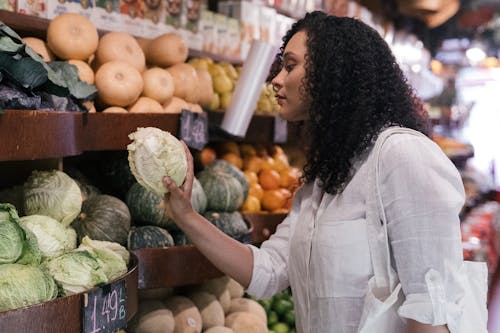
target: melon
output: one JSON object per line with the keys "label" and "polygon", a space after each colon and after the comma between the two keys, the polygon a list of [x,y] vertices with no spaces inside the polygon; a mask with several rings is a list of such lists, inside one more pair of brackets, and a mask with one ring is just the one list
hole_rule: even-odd
{"label": "melon", "polygon": [[143,89],[143,82],[141,74],[132,66],[126,62],[118,61],[111,61],[102,65],[97,72],[95,76],[95,84],[97,88],[100,99],[106,104],[112,106],[127,106],[135,102],[139,97]]}
{"label": "melon", "polygon": [[198,79],[199,98],[198,102],[204,107],[208,107],[212,100],[214,92],[213,87],[212,77],[207,69],[200,68],[196,68],[196,71]]}
{"label": "melon", "polygon": [[81,60],[77,60],[73,59],[72,60],[68,60],[68,63],[75,66],[77,70],[77,73],[80,80],[89,84],[94,84],[95,80],[95,77],[94,72],[90,66],[85,62]]}
{"label": "melon", "polygon": [[112,107],[108,107],[101,111],[104,113],[128,113],[128,110],[122,107],[114,106],[110,106]]}
{"label": "melon", "polygon": [[164,301],[167,308],[171,310],[174,316],[175,324],[175,328],[174,333],[201,333],[202,327],[202,318],[200,313],[193,302],[189,298],[182,296],[171,296]]}
{"label": "melon", "polygon": [[198,79],[196,71],[192,65],[185,63],[181,63],[165,68],[171,74],[174,84],[174,96],[181,98],[185,100],[190,103],[198,103],[199,96],[198,95]]}
{"label": "melon", "polygon": [[194,291],[204,291],[213,294],[218,300],[224,310],[224,312],[226,315],[229,311],[231,303],[231,297],[229,291],[227,287],[229,282],[229,276],[222,276],[222,277],[209,280],[202,283],[194,287]]}
{"label": "melon", "polygon": [[96,60],[98,65],[102,65],[110,61],[120,61],[127,62],[140,72],[144,71],[146,67],[144,52],[139,45],[136,39],[129,34],[124,32],[116,32],[108,32],[100,39],[96,53]]}
{"label": "melon", "polygon": [[221,304],[214,295],[207,292],[199,291],[201,292],[194,292],[187,295],[190,300],[194,303],[200,312],[202,319],[202,328],[205,330],[212,327],[217,326],[223,326],[224,322],[225,314]]}
{"label": "melon", "polygon": [[54,61],[54,55],[47,46],[47,44],[41,39],[34,37],[26,37],[22,39],[24,43],[32,49],[38,54],[40,55],[45,62]]}
{"label": "melon", "polygon": [[170,100],[173,95],[174,89],[174,84],[173,79],[169,72],[161,68],[156,67],[144,71],[142,75],[144,84],[142,95],[153,99],[162,104]]}
{"label": "melon", "polygon": [[240,298],[244,296],[244,287],[234,279],[230,278],[227,287],[231,295],[231,299]]}
{"label": "melon", "polygon": [[138,307],[138,311],[132,322],[127,330],[137,333],[173,333],[175,328],[175,320],[172,311],[167,308],[160,300],[147,300],[139,302]]}
{"label": "melon", "polygon": [[73,221],[71,225],[77,233],[78,241],[81,242],[82,238],[86,236],[94,240],[99,240],[116,242],[126,247],[128,235],[130,229],[131,219],[130,213],[128,207],[119,199],[109,195],[102,194],[93,196],[84,201],[82,207],[80,215]]}
{"label": "melon", "polygon": [[128,112],[131,113],[164,113],[164,109],[163,109],[162,105],[155,100],[151,98],[143,96],[138,98],[138,100],[128,107]]}
{"label": "melon", "polygon": [[81,14],[73,13],[63,13],[50,21],[47,31],[47,44],[51,51],[58,57],[65,60],[75,59],[80,60],[87,60],[97,49],[99,39],[97,29],[90,20]]}
{"label": "melon", "polygon": [[172,237],[168,231],[162,228],[155,226],[142,226],[132,228],[129,233],[127,245],[128,249],[133,250],[141,248],[160,248],[174,246],[174,241]]}
{"label": "melon", "polygon": [[153,65],[161,67],[166,67],[186,62],[188,56],[189,50],[186,44],[179,35],[172,33],[165,33],[152,40],[147,46],[146,57],[148,62]]}
{"label": "melon", "polygon": [[265,309],[256,301],[252,299],[244,298],[235,298],[231,300],[231,304],[229,314],[237,312],[248,312],[252,313],[258,317],[267,326],[267,317]]}
{"label": "melon", "polygon": [[163,105],[163,106],[164,113],[173,114],[179,114],[181,113],[183,109],[187,109],[189,108],[189,104],[184,100],[175,96],[171,96],[173,97]]}
{"label": "melon", "polygon": [[234,331],[230,328],[223,326],[216,326],[204,331],[203,333],[234,333]]}

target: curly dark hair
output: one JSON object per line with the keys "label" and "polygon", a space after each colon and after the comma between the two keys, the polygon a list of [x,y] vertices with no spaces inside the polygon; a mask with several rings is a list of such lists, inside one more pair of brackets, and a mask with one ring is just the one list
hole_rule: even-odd
{"label": "curly dark hair", "polygon": [[303,83],[303,92],[310,99],[309,117],[305,124],[309,140],[307,144],[307,162],[304,168],[303,180],[307,183],[318,179],[324,190],[332,195],[341,193],[351,178],[353,171],[353,164],[359,156],[369,149],[383,127],[390,125],[397,125],[417,130],[426,133],[427,129],[422,104],[409,86],[390,49],[385,41],[376,31],[357,19],[331,16],[321,12],[311,12],[295,23],[283,38],[283,43],[273,68],[273,75],[281,68],[282,59],[285,47],[295,33],[302,31],[307,32],[305,76]]}

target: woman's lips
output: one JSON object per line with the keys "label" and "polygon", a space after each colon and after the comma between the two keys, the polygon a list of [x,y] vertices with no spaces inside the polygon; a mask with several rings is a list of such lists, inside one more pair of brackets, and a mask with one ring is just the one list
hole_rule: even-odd
{"label": "woman's lips", "polygon": [[277,103],[280,105],[284,102],[285,98],[284,96],[280,95],[277,94],[276,97]]}

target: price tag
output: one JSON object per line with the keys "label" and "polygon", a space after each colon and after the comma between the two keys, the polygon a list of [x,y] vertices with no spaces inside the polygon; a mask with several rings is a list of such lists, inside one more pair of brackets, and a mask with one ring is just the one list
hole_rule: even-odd
{"label": "price tag", "polygon": [[207,144],[208,140],[208,119],[206,113],[198,113],[192,112],[188,110],[183,109],[181,114],[180,121],[180,137],[186,144],[189,147],[200,150]]}
{"label": "price tag", "polygon": [[125,280],[121,280],[96,289],[84,294],[82,308],[82,320],[83,324],[82,329],[82,333],[113,333],[126,328],[127,321],[126,314],[126,291]]}
{"label": "price tag", "polygon": [[287,140],[287,121],[278,116],[276,116],[274,120],[274,142],[277,143],[285,143]]}

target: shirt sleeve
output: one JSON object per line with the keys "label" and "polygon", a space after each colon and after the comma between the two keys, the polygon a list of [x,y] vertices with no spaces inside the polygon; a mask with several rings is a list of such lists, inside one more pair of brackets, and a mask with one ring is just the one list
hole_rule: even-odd
{"label": "shirt sleeve", "polygon": [[409,134],[394,134],[384,144],[381,151],[379,168],[380,172],[379,186],[386,215],[390,242],[392,248],[393,262],[397,271],[406,298],[398,312],[401,317],[412,319],[425,324],[438,325],[449,324],[453,327],[459,321],[462,310],[460,304],[464,294],[462,270],[463,260],[459,215],[465,196],[461,178],[456,168],[436,144],[427,138]]}
{"label": "shirt sleeve", "polygon": [[258,248],[252,245],[248,245],[251,249],[253,253],[253,269],[250,283],[247,292],[257,298],[264,299],[271,298],[273,295],[289,286],[288,273],[289,244],[291,224],[297,218],[300,205],[299,203],[301,195],[300,189],[295,196],[291,212],[277,227],[276,232]]}

